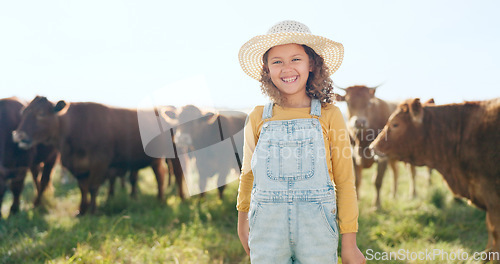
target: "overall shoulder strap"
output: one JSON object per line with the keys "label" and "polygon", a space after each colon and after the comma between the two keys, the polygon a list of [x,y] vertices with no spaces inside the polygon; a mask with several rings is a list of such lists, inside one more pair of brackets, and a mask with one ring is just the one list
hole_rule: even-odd
{"label": "overall shoulder strap", "polygon": [[273,105],[275,104],[272,102],[268,102],[264,107],[264,108],[262,116],[262,120],[264,120],[268,119],[272,117]]}
{"label": "overall shoulder strap", "polygon": [[313,98],[311,101],[311,110],[310,115],[318,117],[322,116],[321,115],[321,104],[319,100],[320,99]]}

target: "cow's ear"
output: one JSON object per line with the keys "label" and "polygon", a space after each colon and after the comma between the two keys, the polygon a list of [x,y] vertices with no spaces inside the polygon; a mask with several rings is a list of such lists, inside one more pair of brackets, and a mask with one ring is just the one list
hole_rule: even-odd
{"label": "cow's ear", "polygon": [[398,107],[402,110],[401,111],[405,113],[408,112],[409,108],[408,104],[406,103],[402,104]]}
{"label": "cow's ear", "polygon": [[375,97],[375,94],[377,87],[373,88],[369,88],[369,93],[372,98]]}
{"label": "cow's ear", "polygon": [[[173,125],[177,123],[178,123],[177,114],[176,112],[166,108],[161,108],[158,112],[162,119],[168,123],[168,124]],[[156,110],[155,113],[156,115]]]}
{"label": "cow's ear", "polygon": [[213,113],[207,113],[205,116],[208,118],[207,121],[208,124],[211,125],[215,122],[216,122],[217,118],[218,118],[219,114]]}
{"label": "cow's ear", "polygon": [[412,118],[413,121],[418,124],[421,124],[423,119],[423,108],[419,98],[415,98],[411,103],[410,108],[410,114]]}
{"label": "cow's ear", "polygon": [[168,115],[171,119],[175,119],[176,117],[176,113],[172,111],[166,111],[164,112],[167,117]]}
{"label": "cow's ear", "polygon": [[334,100],[340,102],[344,102],[345,100],[345,96],[342,96],[338,94],[334,94]]}
{"label": "cow's ear", "polygon": [[69,108],[69,104],[62,100],[61,100],[57,102],[53,109],[55,113],[59,114],[57,115],[62,115],[66,113],[67,109]]}
{"label": "cow's ear", "polygon": [[430,99],[423,103],[425,104],[422,105],[435,105],[435,102],[433,98]]}

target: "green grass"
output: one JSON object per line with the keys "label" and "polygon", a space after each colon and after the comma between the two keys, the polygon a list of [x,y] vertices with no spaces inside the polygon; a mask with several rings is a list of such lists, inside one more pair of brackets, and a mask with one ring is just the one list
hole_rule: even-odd
{"label": "green grass", "polygon": [[[250,263],[236,235],[237,212],[235,208],[238,183],[234,182],[227,186],[222,202],[214,189],[205,198],[193,197],[183,201],[178,198],[174,187],[168,187],[166,200],[160,203],[156,198],[156,185],[152,170],[140,170],[139,181],[140,191],[136,200],[129,197],[129,187],[124,191],[117,181],[115,195],[110,201],[106,201],[107,186],[101,187],[98,199],[98,214],[81,217],[74,216],[79,204],[80,197],[78,188],[73,178],[62,182],[56,171],[53,191],[47,194],[43,208],[32,209],[34,192],[31,180],[27,177],[20,213],[7,218],[12,198],[10,192],[6,195],[2,209],[4,219],[0,221],[0,263]],[[382,190],[382,209],[377,211],[372,208],[374,188],[370,181],[373,169],[363,171],[364,177],[359,204],[360,210],[358,244],[362,252],[397,252],[402,249],[414,252],[436,249],[441,249],[447,252],[479,252],[485,248],[487,240],[485,213],[464,203],[456,202],[438,173],[432,175],[433,184],[429,187],[423,169],[418,171],[417,184],[418,197],[411,200],[408,189],[409,177],[407,171],[401,167],[399,190],[396,199],[392,198],[392,173],[387,173]],[[422,261],[394,260],[381,263],[426,263]],[[437,260],[428,263],[446,263]],[[380,261],[369,261],[374,264]]]}
{"label": "green grass", "polygon": [[460,200],[456,201],[439,173],[433,171],[432,178],[432,183],[429,187],[425,169],[418,169],[417,186],[418,198],[412,199],[409,190],[409,172],[401,166],[398,192],[396,198],[392,198],[392,188],[393,182],[392,171],[386,174],[382,188],[382,210],[375,210],[372,206],[375,190],[370,179],[374,169],[363,171],[364,180],[359,205],[360,209],[359,230],[357,237],[358,245],[365,254],[369,248],[375,252],[398,252],[402,249],[405,253],[405,259],[400,258],[389,261],[383,261],[383,263],[482,263],[470,261],[450,261],[441,260],[441,255],[436,255],[433,261],[414,260],[415,254],[410,261],[406,257],[406,250],[416,253],[437,250],[442,250],[448,254],[466,252],[471,256],[475,252],[482,252],[486,246],[488,237],[485,222],[485,212],[478,209]]}

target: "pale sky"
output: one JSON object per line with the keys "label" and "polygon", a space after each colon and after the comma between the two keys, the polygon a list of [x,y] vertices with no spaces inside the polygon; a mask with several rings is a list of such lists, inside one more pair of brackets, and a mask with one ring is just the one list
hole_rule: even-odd
{"label": "pale sky", "polygon": [[144,101],[181,106],[189,103],[206,106],[233,108],[251,108],[268,100],[260,93],[259,83],[244,74],[239,65],[237,56],[240,46],[254,36],[266,33],[269,28],[280,21],[290,19],[305,23],[313,33],[343,43],[345,50],[344,63],[331,78],[340,86],[363,84],[373,86],[384,83],[376,92],[380,98],[393,101],[419,96],[423,100],[433,97],[438,104],[500,97],[500,1],[429,0],[409,1],[349,1],[345,0],[315,1],[125,1],[29,0],[25,1],[1,1],[0,9],[0,98],[14,95],[29,101],[36,95],[46,95],[50,100],[93,101],[121,107],[136,107]]}

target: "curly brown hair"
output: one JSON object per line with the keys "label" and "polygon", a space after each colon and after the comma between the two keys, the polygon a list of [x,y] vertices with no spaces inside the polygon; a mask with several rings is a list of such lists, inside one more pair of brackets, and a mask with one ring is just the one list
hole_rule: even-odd
{"label": "curly brown hair", "polygon": [[[309,73],[308,79],[306,85],[306,94],[311,98],[319,99],[322,105],[322,106],[333,103],[332,97],[334,96],[333,87],[333,83],[328,72],[328,68],[324,63],[324,59],[311,48],[306,45],[301,45],[308,56],[312,67],[312,72]],[[268,55],[270,49],[263,55],[263,62],[264,66],[261,73],[261,89],[262,93],[270,97],[272,101],[281,106],[284,105],[286,98],[282,96],[279,90],[272,81],[269,73],[268,62]]]}

